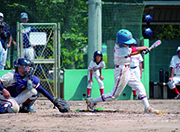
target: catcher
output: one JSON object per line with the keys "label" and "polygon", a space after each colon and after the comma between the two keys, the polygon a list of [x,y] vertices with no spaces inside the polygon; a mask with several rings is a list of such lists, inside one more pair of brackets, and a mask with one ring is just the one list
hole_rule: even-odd
{"label": "catcher", "polygon": [[34,63],[31,61],[27,59],[23,58],[19,58],[18,60],[14,62],[14,64],[15,72],[12,71],[5,74],[0,78],[0,113],[13,113],[18,112],[29,113],[35,113],[35,112],[32,106],[39,96],[39,93],[43,94],[46,97],[54,104],[54,106],[58,108],[60,112],[68,112],[70,111],[69,104],[64,99],[60,98],[54,99],[50,93],[44,88],[40,85],[40,79],[36,76],[32,76],[32,75],[34,71]]}

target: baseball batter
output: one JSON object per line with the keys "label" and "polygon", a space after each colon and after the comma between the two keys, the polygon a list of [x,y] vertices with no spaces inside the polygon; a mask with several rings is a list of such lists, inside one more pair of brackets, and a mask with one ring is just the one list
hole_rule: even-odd
{"label": "baseball batter", "polygon": [[180,99],[180,94],[178,90],[177,89],[176,84],[180,83],[180,47],[178,47],[176,53],[177,51],[177,55],[174,55],[171,59],[170,65],[169,67],[171,68],[171,72],[168,84],[169,88],[173,90],[177,95],[174,99]]}
{"label": "baseball batter", "polygon": [[[142,76],[142,63],[143,59],[141,54],[139,54],[131,56],[131,60],[130,67],[131,72],[135,74],[133,75],[137,76],[135,77],[140,80]],[[137,100],[138,99],[136,90],[132,88],[133,94],[133,100]],[[135,44],[132,45],[132,47],[138,47],[138,43],[136,40]]]}
{"label": "baseball batter", "polygon": [[105,62],[101,59],[103,59],[103,56],[101,51],[95,51],[94,54],[94,58],[90,63],[88,69],[88,80],[87,93],[87,97],[88,99],[91,95],[91,91],[93,83],[93,77],[95,77],[98,83],[100,90],[101,95],[104,94],[104,84],[103,82],[104,78],[101,73],[102,71],[100,70],[105,68]]}
{"label": "baseball batter", "polygon": [[125,29],[122,29],[118,31],[117,36],[117,41],[114,47],[114,62],[115,66],[114,75],[114,83],[115,81],[114,87],[110,93],[104,94],[102,96],[95,98],[87,98],[86,101],[87,105],[87,109],[89,109],[89,111],[93,111],[93,109],[94,105],[98,102],[107,101],[111,101],[117,99],[120,95],[124,89],[127,84],[138,92],[139,97],[142,101],[145,107],[145,112],[154,113],[158,113],[159,111],[151,107],[147,99],[146,93],[145,89],[143,85],[139,79],[137,79],[135,75],[131,73],[130,68],[131,56],[132,52],[134,54],[138,54],[143,50],[148,49],[150,52],[150,48],[145,46],[137,47],[136,48],[134,47],[129,48],[130,45],[134,43],[135,43],[135,39],[133,38],[131,33],[130,31]]}

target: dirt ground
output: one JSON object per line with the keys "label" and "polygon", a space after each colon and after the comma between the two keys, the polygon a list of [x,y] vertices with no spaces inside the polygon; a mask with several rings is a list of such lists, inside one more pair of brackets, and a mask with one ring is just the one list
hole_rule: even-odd
{"label": "dirt ground", "polygon": [[53,106],[51,102],[47,100],[37,100],[34,105],[34,109],[38,112],[34,114],[22,113],[13,114],[15,113],[0,114],[0,132],[19,132],[23,131],[28,132],[88,132],[148,132],[180,132],[180,100],[152,100],[148,100],[152,106],[157,109],[162,110],[167,110],[167,112],[163,114],[150,114],[144,113],[144,106],[140,100],[121,100],[110,102],[103,102],[97,104],[97,108],[102,108],[111,111],[107,112],[94,112],[96,113],[88,112],[75,112],[78,108],[81,110],[86,109],[86,105],[85,101],[68,101],[69,105],[70,103],[71,112],[67,113],[60,113],[57,109],[53,109]]}

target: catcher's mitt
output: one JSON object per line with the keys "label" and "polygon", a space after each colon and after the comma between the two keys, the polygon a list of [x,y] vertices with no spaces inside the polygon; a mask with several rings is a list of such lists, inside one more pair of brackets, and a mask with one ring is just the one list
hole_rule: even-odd
{"label": "catcher's mitt", "polygon": [[69,112],[70,110],[70,108],[68,102],[62,98],[57,98],[56,100],[55,98],[54,104],[59,110],[61,112]]}

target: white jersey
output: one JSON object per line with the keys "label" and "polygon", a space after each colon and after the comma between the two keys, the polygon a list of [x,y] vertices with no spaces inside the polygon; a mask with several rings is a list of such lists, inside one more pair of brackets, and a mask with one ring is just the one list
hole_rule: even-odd
{"label": "white jersey", "polygon": [[16,83],[16,80],[14,75],[14,71],[10,71],[12,72],[9,72],[3,75],[0,79],[3,84],[4,88],[5,87],[11,86]]}
{"label": "white jersey", "polygon": [[170,66],[168,66],[174,68],[174,74],[176,75],[180,75],[180,57],[179,59],[178,55],[174,55],[171,59]]}
{"label": "white jersey", "polygon": [[141,54],[139,54],[131,56],[131,60],[130,67],[138,67],[139,65],[139,63],[143,61],[143,59]]}
{"label": "white jersey", "polygon": [[127,47],[120,47],[116,44],[115,43],[114,50],[114,64],[117,65],[129,65],[131,61],[130,55],[132,51],[132,49]]}
{"label": "white jersey", "polygon": [[106,62],[102,61],[98,64],[95,62],[93,61],[95,60],[92,60],[89,65],[88,70],[89,70],[93,69],[94,71],[95,72],[100,69],[105,69],[105,63]]}

